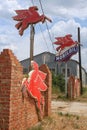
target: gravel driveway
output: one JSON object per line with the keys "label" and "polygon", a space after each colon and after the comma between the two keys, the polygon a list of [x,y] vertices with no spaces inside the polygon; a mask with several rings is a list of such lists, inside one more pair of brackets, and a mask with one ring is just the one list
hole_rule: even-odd
{"label": "gravel driveway", "polygon": [[58,101],[52,101],[52,105],[51,103],[52,107],[52,112],[61,112],[65,114],[66,113],[68,113],[82,116],[87,116],[87,103],[76,102],[72,102]]}

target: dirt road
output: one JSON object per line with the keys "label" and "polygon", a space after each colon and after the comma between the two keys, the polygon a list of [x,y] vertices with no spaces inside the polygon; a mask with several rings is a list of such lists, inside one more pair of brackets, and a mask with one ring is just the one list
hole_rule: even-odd
{"label": "dirt road", "polygon": [[87,103],[75,102],[71,102],[57,101],[52,101],[52,112],[61,112],[65,114],[66,113],[75,114],[73,115],[87,116]]}

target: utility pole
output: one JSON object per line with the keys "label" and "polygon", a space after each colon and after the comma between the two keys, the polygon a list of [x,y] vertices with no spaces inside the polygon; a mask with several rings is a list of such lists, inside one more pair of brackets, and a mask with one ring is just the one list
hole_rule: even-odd
{"label": "utility pole", "polygon": [[80,28],[78,26],[78,45],[79,49],[78,53],[79,57],[79,72],[80,84],[80,88],[81,88],[80,92],[81,96],[83,92],[82,87],[82,77],[81,64],[81,50],[80,37]]}
{"label": "utility pole", "polygon": [[31,24],[30,29],[30,71],[31,69],[31,62],[33,59],[34,46],[34,36],[35,32],[33,24]]}
{"label": "utility pole", "polygon": [[67,98],[67,61],[65,64],[65,95]]}

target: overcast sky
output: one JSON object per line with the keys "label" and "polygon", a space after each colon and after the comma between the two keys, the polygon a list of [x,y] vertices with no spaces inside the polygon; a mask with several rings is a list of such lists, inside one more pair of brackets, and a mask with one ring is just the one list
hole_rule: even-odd
{"label": "overcast sky", "polygon": [[[48,22],[48,21],[43,24],[41,23],[36,24],[35,27],[34,47],[34,55],[40,54],[41,53],[45,51],[51,52],[55,53],[54,47],[52,43],[55,41],[55,37],[67,35],[65,34],[72,34],[72,38],[76,41],[78,40],[77,34],[78,34],[77,30],[79,26],[80,28],[81,40],[81,44],[83,45],[81,48],[82,65],[87,71],[87,56],[86,58],[87,52],[87,0],[41,0],[43,9],[45,15],[52,19],[52,23]],[[17,29],[16,30],[15,25],[17,22],[12,19],[12,17],[16,15],[15,12],[15,10],[22,9],[27,9],[30,7],[34,5],[38,6],[38,11],[41,16],[42,12],[40,4],[40,0],[0,0],[0,53],[4,48],[8,48],[12,49],[12,50],[17,57],[17,59],[22,60],[29,57],[30,55],[30,27],[25,30],[23,36],[20,36]],[[71,58],[78,60],[78,55],[76,55]]]}

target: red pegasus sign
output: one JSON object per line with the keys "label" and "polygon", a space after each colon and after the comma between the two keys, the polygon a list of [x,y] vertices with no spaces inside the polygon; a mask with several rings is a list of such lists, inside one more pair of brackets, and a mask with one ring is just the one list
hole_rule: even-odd
{"label": "red pegasus sign", "polygon": [[31,61],[31,63],[33,70],[29,72],[29,78],[27,78],[23,79],[22,86],[25,86],[29,93],[35,100],[38,104],[37,105],[41,113],[42,113],[41,104],[43,105],[44,108],[44,98],[41,93],[41,91],[46,91],[47,89],[47,87],[45,83],[44,82],[44,81],[46,77],[46,73],[43,72],[38,69],[38,65],[35,61]]}
{"label": "red pegasus sign", "polygon": [[50,19],[43,14],[41,15],[39,15],[38,11],[37,13],[38,9],[37,6],[32,6],[34,7],[30,7],[29,9],[22,10],[18,10],[14,11],[18,14],[12,18],[15,19],[13,20],[20,21],[14,26],[19,30],[19,34],[22,36],[25,29],[31,24],[35,24],[39,22],[40,22],[44,23],[46,19],[47,20],[50,22],[52,22],[51,19]]}
{"label": "red pegasus sign", "polygon": [[74,39],[70,38],[73,36],[71,34],[67,34],[69,35],[65,35],[64,37],[56,37],[56,40],[58,41],[54,42],[54,44],[59,45],[56,49],[58,53],[56,55],[55,60],[61,62],[65,61],[65,62],[69,60],[70,59],[72,55],[76,54],[78,51],[78,42],[72,40]]}
{"label": "red pegasus sign", "polygon": [[71,37],[73,36],[70,34],[67,35],[63,37],[56,37],[56,40],[58,41],[54,42],[54,44],[59,45],[56,49],[57,51],[61,52],[65,47],[69,47],[73,45],[76,45],[78,43],[75,41],[73,41]]}

